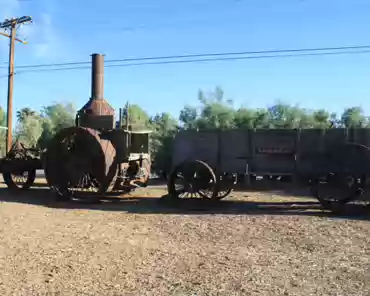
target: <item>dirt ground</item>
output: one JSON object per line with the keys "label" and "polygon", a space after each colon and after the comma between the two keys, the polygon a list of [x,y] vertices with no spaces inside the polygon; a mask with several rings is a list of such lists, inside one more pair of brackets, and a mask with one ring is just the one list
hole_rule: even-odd
{"label": "dirt ground", "polygon": [[164,188],[158,186],[141,190],[129,197],[100,204],[77,203],[67,204],[52,202],[52,195],[42,188],[26,193],[14,195],[0,188],[0,295],[69,295],[242,295],[370,295],[370,224],[367,216],[335,217],[320,210],[315,200],[286,193],[266,192],[237,192],[217,206],[206,211],[199,206],[190,205],[177,208],[164,204],[157,198],[165,194]]}

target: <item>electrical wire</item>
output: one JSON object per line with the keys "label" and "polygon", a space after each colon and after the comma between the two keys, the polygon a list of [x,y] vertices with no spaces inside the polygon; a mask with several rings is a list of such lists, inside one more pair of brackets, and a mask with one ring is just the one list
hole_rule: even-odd
{"label": "electrical wire", "polygon": [[[175,59],[194,58],[200,58],[222,56],[235,56],[244,55],[267,54],[290,53],[309,52],[332,51],[338,51],[360,49],[370,49],[370,45],[360,45],[358,46],[348,46],[334,47],[312,48],[290,49],[269,50],[253,51],[232,52],[216,53],[191,54],[185,55],[177,55],[161,56],[145,57],[131,58],[119,59],[105,60],[105,63],[128,62],[138,61],[159,60]],[[26,65],[16,66],[15,68],[19,69],[26,68],[42,68],[47,67],[81,65],[90,64],[92,61],[79,61],[75,62],[56,63],[48,64],[44,64]],[[0,68],[7,68],[7,66],[0,66]]]}
{"label": "electrical wire", "polygon": [[[348,55],[359,54],[370,54],[370,48],[369,50],[355,51],[332,52],[328,53],[303,53],[297,54],[275,55],[262,55],[258,56],[236,57],[210,58],[206,59],[179,60],[171,61],[160,61],[136,63],[118,64],[105,66],[105,68],[118,67],[130,67],[134,66],[157,65],[173,64],[194,63],[206,62],[229,61],[243,60],[262,59],[289,58],[296,57],[322,56],[337,55],[350,54]],[[38,69],[22,70],[15,73],[17,74],[35,72],[47,72],[58,71],[73,70],[90,69],[92,66],[83,66],[79,67],[68,67],[62,68],[42,69]]]}

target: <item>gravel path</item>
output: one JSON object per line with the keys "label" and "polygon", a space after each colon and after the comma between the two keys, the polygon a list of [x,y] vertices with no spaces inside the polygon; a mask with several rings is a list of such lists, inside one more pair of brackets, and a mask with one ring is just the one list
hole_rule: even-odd
{"label": "gravel path", "polygon": [[[310,200],[253,193],[246,197],[238,192],[231,200],[243,200],[251,203],[225,203],[225,208],[211,213],[177,211],[159,204],[151,196],[159,196],[164,190],[158,188],[139,192],[142,199],[134,199],[100,205],[60,205],[51,207],[47,200],[49,195],[41,191],[36,195],[11,196],[2,189],[0,196],[0,295],[69,295],[292,295],[370,295],[370,224],[368,220],[336,219],[325,217]],[[266,204],[267,200],[276,204]]]}

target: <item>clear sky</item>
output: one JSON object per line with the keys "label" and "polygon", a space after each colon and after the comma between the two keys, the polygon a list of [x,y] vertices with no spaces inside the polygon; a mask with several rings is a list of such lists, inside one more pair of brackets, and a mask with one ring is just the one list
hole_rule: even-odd
{"label": "clear sky", "polygon": [[[28,39],[29,45],[16,44],[16,65],[77,61],[89,61],[92,53],[105,53],[107,59],[118,59],[148,56],[283,49],[292,48],[330,47],[360,45],[370,45],[370,0],[156,0],[129,1],[125,0],[22,0],[0,0],[0,17],[31,15],[35,21],[19,30],[19,37]],[[279,100],[300,105],[307,108],[323,108],[339,112],[347,106],[360,105],[370,115],[370,54],[295,58],[267,59],[205,63],[164,65],[116,68],[106,68],[105,85],[105,96],[114,108],[124,107],[126,100],[141,105],[151,114],[164,111],[170,112],[176,116],[184,104],[197,104],[197,89],[211,90],[218,85],[223,88],[227,97],[232,98],[237,106],[265,107]],[[80,108],[90,96],[90,70],[85,70],[70,71],[23,73],[15,77],[14,105],[16,109],[27,106],[36,109],[56,101],[74,102]],[[6,69],[0,69],[0,106],[6,106]],[[7,61],[7,39],[0,36],[0,64]]]}

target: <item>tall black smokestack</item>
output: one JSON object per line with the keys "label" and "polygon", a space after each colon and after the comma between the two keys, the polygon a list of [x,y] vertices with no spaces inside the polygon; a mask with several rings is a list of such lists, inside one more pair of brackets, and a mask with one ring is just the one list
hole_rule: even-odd
{"label": "tall black smokestack", "polygon": [[94,100],[104,99],[104,55],[94,53],[93,55],[92,53],[92,70],[91,95],[91,99]]}
{"label": "tall black smokestack", "polygon": [[114,128],[115,124],[115,111],[104,98],[104,55],[94,53],[92,56],[91,93],[91,96],[89,100],[78,112],[76,116],[76,125],[87,127],[100,130],[103,129],[110,129]]}

